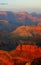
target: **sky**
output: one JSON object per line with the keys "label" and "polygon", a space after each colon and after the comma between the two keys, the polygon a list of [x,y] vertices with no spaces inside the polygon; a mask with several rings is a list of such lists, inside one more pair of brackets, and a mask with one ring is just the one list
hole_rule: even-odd
{"label": "sky", "polygon": [[13,11],[20,11],[24,10],[30,12],[34,12],[41,13],[41,0],[0,0],[0,10]]}

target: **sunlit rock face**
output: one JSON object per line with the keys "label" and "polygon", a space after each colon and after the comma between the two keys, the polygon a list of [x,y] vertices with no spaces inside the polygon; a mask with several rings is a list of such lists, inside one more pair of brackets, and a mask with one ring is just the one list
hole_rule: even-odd
{"label": "sunlit rock face", "polygon": [[[41,26],[21,26],[16,28],[16,30],[13,31],[10,33],[11,34],[11,37],[15,38],[20,41],[19,43],[21,44],[21,43],[23,44],[23,43],[27,43],[27,44],[34,44],[37,45],[41,47]],[[22,43],[22,42],[24,42]]]}
{"label": "sunlit rock face", "polygon": [[[16,49],[17,50],[12,50],[10,53],[13,59],[14,61],[14,59],[18,59],[22,61],[20,62],[32,62],[34,60],[32,59],[40,58],[41,56],[41,48],[38,47],[33,45],[21,45],[23,46],[19,45]],[[33,50],[32,51],[32,49],[33,49]],[[24,60],[23,61],[23,59],[24,59]]]}
{"label": "sunlit rock face", "polygon": [[6,51],[0,50],[0,65],[14,65],[13,61],[12,63],[12,58],[8,52]]}
{"label": "sunlit rock face", "polygon": [[34,34],[41,34],[41,26],[20,26],[16,28],[17,29],[11,32],[12,36],[15,34],[15,36],[19,36],[17,35],[24,36],[32,36],[32,32]]}
{"label": "sunlit rock face", "polygon": [[24,65],[31,65],[31,62],[29,62]]}

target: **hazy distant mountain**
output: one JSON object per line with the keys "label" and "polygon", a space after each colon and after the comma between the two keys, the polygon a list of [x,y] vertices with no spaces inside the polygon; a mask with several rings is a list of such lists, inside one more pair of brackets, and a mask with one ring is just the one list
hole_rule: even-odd
{"label": "hazy distant mountain", "polygon": [[31,15],[41,18],[41,14],[38,14],[34,12],[30,14],[33,14]]}
{"label": "hazy distant mountain", "polygon": [[26,12],[15,12],[17,13],[13,12],[15,13],[8,11],[4,11],[6,12],[2,11],[2,13],[0,10],[0,31],[5,31],[9,32],[16,29],[18,27],[24,25],[36,25],[41,24],[41,18],[37,16],[31,15],[33,14],[29,14]]}

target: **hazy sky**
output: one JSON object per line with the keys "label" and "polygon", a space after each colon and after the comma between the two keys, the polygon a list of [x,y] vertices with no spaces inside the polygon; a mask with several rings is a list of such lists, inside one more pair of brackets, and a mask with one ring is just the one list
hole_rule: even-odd
{"label": "hazy sky", "polygon": [[0,0],[0,10],[9,10],[14,11],[25,10],[30,12],[34,12],[41,13],[41,0]]}

